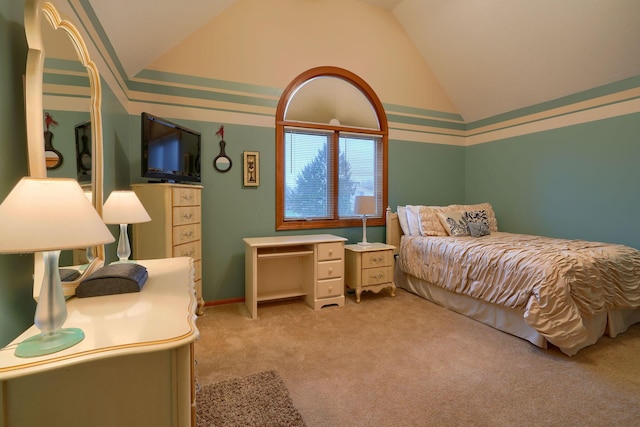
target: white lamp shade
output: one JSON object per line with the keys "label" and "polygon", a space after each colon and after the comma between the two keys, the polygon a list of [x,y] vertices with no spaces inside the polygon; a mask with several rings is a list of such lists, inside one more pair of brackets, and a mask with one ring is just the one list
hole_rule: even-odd
{"label": "white lamp shade", "polygon": [[113,191],[109,196],[103,207],[103,216],[105,224],[130,224],[141,223],[151,221],[150,217],[134,191]]}
{"label": "white lamp shade", "polygon": [[368,215],[376,213],[375,198],[374,196],[356,196],[355,198],[354,209],[355,213],[359,215]]}
{"label": "white lamp shade", "polygon": [[76,180],[63,178],[35,178],[25,177],[18,182],[0,206],[0,253],[25,253],[78,248],[109,243],[115,240]]}

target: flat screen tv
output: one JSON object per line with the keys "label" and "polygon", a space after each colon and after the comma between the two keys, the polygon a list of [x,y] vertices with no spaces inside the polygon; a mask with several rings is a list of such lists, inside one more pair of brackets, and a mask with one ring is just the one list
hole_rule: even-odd
{"label": "flat screen tv", "polygon": [[142,177],[152,180],[158,180],[166,182],[200,182],[200,162],[201,134],[169,121],[146,113],[142,113]]}

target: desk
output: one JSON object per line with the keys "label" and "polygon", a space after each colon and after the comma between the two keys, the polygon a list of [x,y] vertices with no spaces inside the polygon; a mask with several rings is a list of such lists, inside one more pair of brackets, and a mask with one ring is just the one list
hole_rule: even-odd
{"label": "desk", "polygon": [[193,344],[198,335],[195,320],[196,301],[194,283],[194,267],[191,258],[178,258],[138,261],[148,269],[149,277],[141,292],[86,298],[71,298],[67,304],[68,316],[64,327],[79,327],[85,332],[85,339],[75,346],[59,352],[39,357],[19,358],[13,355],[16,343],[40,332],[34,325],[0,351],[0,427],[40,426],[91,427],[122,426],[195,426],[195,389]]}
{"label": "desk", "polygon": [[303,297],[307,305],[317,310],[327,305],[344,306],[344,242],[346,238],[325,234],[307,235],[249,238],[243,239],[245,243],[245,304],[252,318],[257,318],[257,302],[296,297]]}

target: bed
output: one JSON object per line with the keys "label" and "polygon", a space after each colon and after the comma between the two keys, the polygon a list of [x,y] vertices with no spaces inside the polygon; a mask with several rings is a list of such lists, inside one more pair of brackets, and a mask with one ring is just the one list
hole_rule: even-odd
{"label": "bed", "polygon": [[498,228],[494,211],[489,203],[471,205],[427,206],[399,206],[396,213],[387,208],[386,242],[396,247],[396,285],[444,307],[526,340],[539,347],[546,349],[550,343],[569,356],[594,343],[605,334],[612,338],[627,330],[629,326],[640,321],[640,251],[627,246],[580,240],[571,240],[502,232]]}

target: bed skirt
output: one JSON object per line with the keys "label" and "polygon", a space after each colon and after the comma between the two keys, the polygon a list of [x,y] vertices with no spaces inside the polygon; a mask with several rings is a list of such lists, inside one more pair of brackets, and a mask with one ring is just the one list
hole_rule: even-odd
{"label": "bed skirt", "polygon": [[[514,309],[479,300],[465,295],[457,294],[402,272],[396,260],[395,277],[395,282],[397,286],[448,309],[464,315],[501,331],[526,340],[538,347],[546,349],[549,343],[547,339],[527,324],[524,319],[524,311]],[[558,347],[564,354],[572,356],[585,347],[595,344],[602,335],[606,334],[613,337],[627,330],[630,325],[640,322],[640,310],[614,310],[591,317],[583,319],[587,332],[587,339],[578,345],[570,347]]]}

